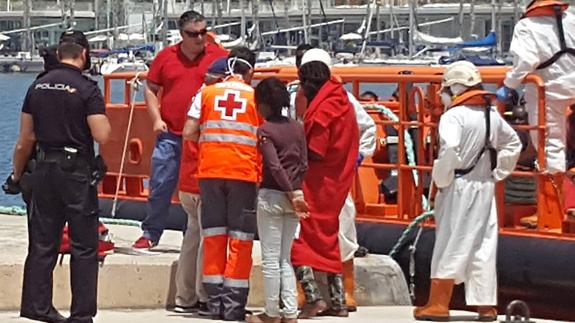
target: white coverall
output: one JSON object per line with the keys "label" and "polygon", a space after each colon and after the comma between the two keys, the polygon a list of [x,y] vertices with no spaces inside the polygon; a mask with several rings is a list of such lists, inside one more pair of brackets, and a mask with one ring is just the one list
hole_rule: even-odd
{"label": "white coverall", "polygon": [[[341,258],[343,262],[350,260],[354,257],[355,252],[359,246],[357,242],[357,234],[355,224],[355,219],[356,211],[354,201],[350,194],[348,194],[339,216],[339,231],[338,235]],[[349,92],[347,92],[349,101],[354,107],[360,135],[359,152],[364,158],[372,156],[376,147],[376,128],[375,123],[358,100]]]}
{"label": "white coverall", "polygon": [[[504,83],[508,88],[517,89],[526,75],[530,73],[538,75],[545,81],[546,91],[546,119],[547,129],[546,156],[547,170],[551,173],[564,172],[566,167],[565,143],[566,139],[566,128],[565,109],[571,104],[575,103],[575,55],[563,54],[555,63],[544,69],[536,70],[537,66],[553,56],[561,48],[556,23],[556,18],[552,16],[530,17],[521,19],[515,26],[509,52],[513,55],[513,69],[507,73]],[[530,82],[525,89],[526,108],[529,115],[529,123],[533,125],[537,124],[538,117],[536,88]],[[567,47],[575,48],[575,15],[566,11],[563,17],[563,27]],[[530,131],[534,144],[537,144],[537,132]]]}
{"label": "white coverall", "polygon": [[516,133],[493,108],[490,114],[491,123],[490,142],[497,151],[497,167],[492,172],[489,152],[485,152],[471,172],[460,177],[455,177],[454,170],[470,168],[475,161],[485,142],[485,113],[483,107],[459,105],[448,110],[441,117],[439,125],[440,149],[438,157],[434,162],[432,174],[434,182],[440,190],[436,197],[435,204],[436,237],[431,266],[431,279],[454,279],[456,284],[465,283],[466,304],[472,306],[497,304],[496,256],[498,233],[498,225],[494,191],[494,184],[508,176],[514,169],[521,150],[521,143]]}

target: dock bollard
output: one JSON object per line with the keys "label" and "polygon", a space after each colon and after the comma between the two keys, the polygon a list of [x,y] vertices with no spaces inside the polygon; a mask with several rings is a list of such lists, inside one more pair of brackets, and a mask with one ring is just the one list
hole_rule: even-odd
{"label": "dock bollard", "polygon": [[[514,300],[507,305],[506,312],[506,317],[504,321],[499,321],[502,323],[535,323],[535,321],[530,320],[530,311],[527,305],[524,301],[518,300]],[[515,312],[520,312],[517,314],[512,314]],[[519,308],[519,311],[515,310]]]}

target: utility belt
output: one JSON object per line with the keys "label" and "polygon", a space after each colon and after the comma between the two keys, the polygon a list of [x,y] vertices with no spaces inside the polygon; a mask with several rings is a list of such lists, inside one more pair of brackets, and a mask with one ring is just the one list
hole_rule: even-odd
{"label": "utility belt", "polygon": [[496,168],[497,164],[497,150],[491,147],[484,147],[471,167],[463,169],[455,169],[454,173],[456,178],[464,176],[468,174],[475,168],[481,157],[486,151],[489,153],[491,169],[492,171]]}
{"label": "utility belt", "polygon": [[50,148],[46,148],[38,147],[35,158],[37,162],[50,162],[57,163],[62,171],[69,172],[77,172],[84,173],[90,176],[90,184],[93,186],[97,185],[103,178],[107,171],[107,167],[102,157],[99,155],[95,157],[86,155],[82,150],[72,147]]}

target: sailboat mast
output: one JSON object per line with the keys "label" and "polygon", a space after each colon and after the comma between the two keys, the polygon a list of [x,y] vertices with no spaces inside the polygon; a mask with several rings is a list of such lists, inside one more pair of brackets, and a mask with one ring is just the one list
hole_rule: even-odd
{"label": "sailboat mast", "polygon": [[495,31],[496,29],[496,0],[491,0],[491,31]]}
{"label": "sailboat mast", "polygon": [[162,11],[162,26],[161,30],[162,48],[166,48],[168,44],[167,34],[168,28],[168,5],[167,0],[163,0],[161,9]]}
{"label": "sailboat mast", "polygon": [[470,35],[474,35],[475,33],[476,16],[475,13],[475,0],[471,0],[470,3]]}
{"label": "sailboat mast", "polygon": [[409,28],[408,51],[410,59],[413,55],[414,51],[414,42],[415,22],[415,17],[414,13],[415,7],[415,0],[410,0],[409,3]]}
{"label": "sailboat mast", "polygon": [[[290,26],[289,10],[290,8],[291,0],[284,0],[284,10],[285,20],[286,26]],[[290,46],[291,44],[291,38],[289,32],[286,36],[286,45]]]}
{"label": "sailboat mast", "polygon": [[391,33],[391,39],[393,40],[395,36],[394,29],[393,31],[394,21],[394,16],[393,12],[394,0],[388,0],[389,8],[389,15],[390,27],[392,28]]}
{"label": "sailboat mast", "polygon": [[23,40],[22,48],[26,51],[27,51],[31,52],[33,47],[32,43],[32,33],[30,29],[31,25],[31,17],[32,1],[30,0],[24,0],[23,24],[24,28],[26,28],[25,36]]}
{"label": "sailboat mast", "polygon": [[501,38],[502,32],[502,25],[501,21],[502,17],[501,13],[502,9],[502,1],[504,0],[498,0],[497,13],[497,28],[496,32],[497,36],[497,55],[501,57],[502,51],[502,36]]}
{"label": "sailboat mast", "polygon": [[[381,23],[380,8],[381,4],[379,0],[377,1],[376,10],[376,26],[377,30],[381,30]],[[377,33],[376,37],[377,41],[381,39],[381,35]]]}
{"label": "sailboat mast", "polygon": [[311,44],[312,32],[311,28],[309,26],[313,23],[312,20],[312,16],[311,12],[312,8],[312,4],[311,0],[307,0],[306,2],[306,6],[307,24],[307,31],[309,43]]}
{"label": "sailboat mast", "polygon": [[[110,30],[111,26],[111,1],[113,0],[106,0],[106,29],[109,30]],[[112,49],[112,38],[111,38],[109,33],[105,33],[107,34],[107,45],[109,49]]]}
{"label": "sailboat mast", "polygon": [[306,11],[307,5],[307,0],[301,0],[302,2],[302,20],[304,36],[304,42],[308,44],[310,43],[309,40],[309,31],[307,25],[308,25],[307,18],[307,9]]}
{"label": "sailboat mast", "polygon": [[246,30],[246,26],[245,7],[245,0],[239,0],[239,3],[241,11],[240,30],[240,36],[243,41],[245,41]]}
{"label": "sailboat mast", "polygon": [[253,46],[255,44],[259,47],[260,36],[259,19],[258,14],[259,16],[259,9],[258,11],[259,5],[258,0],[251,0],[252,23],[252,39],[253,41],[251,45]]}
{"label": "sailboat mast", "polygon": [[369,39],[372,20],[373,17],[374,7],[377,6],[377,0],[373,0],[371,4],[369,2],[368,5],[368,9],[369,11],[367,21],[366,29],[363,37],[363,41],[361,50],[360,55],[360,60],[363,59],[365,52],[366,46]]}
{"label": "sailboat mast", "polygon": [[459,3],[459,22],[458,20],[459,26],[459,35],[462,39],[465,35],[464,34],[464,0],[460,0]]}

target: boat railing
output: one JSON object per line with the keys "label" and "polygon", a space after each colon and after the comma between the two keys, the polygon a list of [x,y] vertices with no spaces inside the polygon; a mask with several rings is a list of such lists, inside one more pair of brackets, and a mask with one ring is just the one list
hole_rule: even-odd
{"label": "boat railing", "polygon": [[[334,67],[333,72],[345,83],[351,85],[352,93],[358,97],[362,86],[384,84],[397,86],[398,101],[378,101],[375,110],[370,103],[367,110],[377,125],[377,148],[374,157],[365,159],[358,172],[353,191],[360,221],[405,223],[411,221],[426,209],[427,196],[432,198],[427,202],[432,203],[435,190],[428,185],[433,161],[437,153],[437,127],[443,108],[437,95],[442,79],[443,67],[402,67]],[[132,102],[134,88],[129,83],[136,73],[115,73],[104,76],[105,88],[104,95],[113,130],[113,140],[108,144],[100,146],[100,150],[109,166],[109,172],[100,190],[101,196],[108,197],[114,195],[119,179],[121,184],[120,198],[145,200],[147,196],[146,184],[150,171],[150,161],[155,139],[150,121],[144,102]],[[529,75],[524,82],[534,84],[538,93],[538,125],[513,125],[517,130],[538,132],[538,140],[535,144],[538,169],[530,171],[514,171],[513,176],[534,178],[537,185],[536,203],[527,205],[512,204],[505,201],[505,182],[496,184],[496,199],[500,228],[508,230],[517,230],[520,217],[537,213],[539,217],[538,233],[562,233],[563,211],[546,201],[557,197],[544,195],[542,188],[546,180],[545,141],[545,89],[543,80],[535,75]],[[298,78],[296,68],[273,67],[257,70],[254,76],[255,81],[274,75],[287,83]],[[484,84],[500,86],[507,71],[505,67],[480,68]],[[395,201],[391,201],[381,193],[381,182],[392,174],[397,176],[397,192]],[[119,174],[121,155],[128,121],[129,109],[133,106],[133,126],[130,132],[123,171]],[[120,90],[124,91],[122,103],[111,103],[112,81],[125,81]],[[392,142],[397,145],[396,160],[391,163],[387,150]],[[385,129],[395,129],[397,134],[393,140]],[[397,74],[409,68],[414,74]],[[406,144],[411,140],[412,152],[406,149]],[[505,108],[499,103],[498,108],[502,114]],[[139,75],[145,79],[145,72]],[[411,152],[417,157],[410,157]]]}

